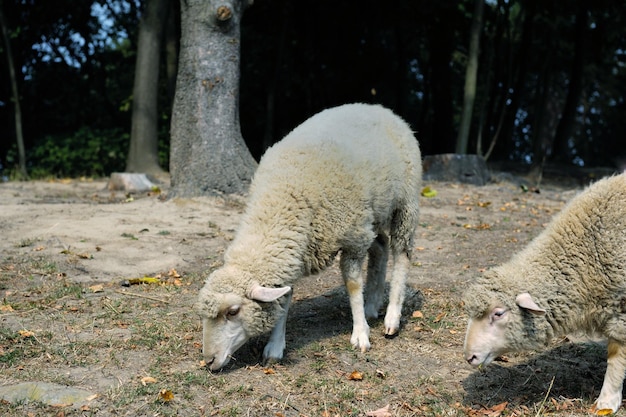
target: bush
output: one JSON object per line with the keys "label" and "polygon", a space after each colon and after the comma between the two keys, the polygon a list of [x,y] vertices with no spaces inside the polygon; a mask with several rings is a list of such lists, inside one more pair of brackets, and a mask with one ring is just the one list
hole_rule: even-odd
{"label": "bush", "polygon": [[107,176],[112,172],[124,171],[129,143],[129,134],[120,129],[92,129],[84,127],[70,135],[50,135],[43,138],[33,147],[27,156],[29,173],[32,179],[54,176],[55,177],[78,177],[82,176],[95,177]]}

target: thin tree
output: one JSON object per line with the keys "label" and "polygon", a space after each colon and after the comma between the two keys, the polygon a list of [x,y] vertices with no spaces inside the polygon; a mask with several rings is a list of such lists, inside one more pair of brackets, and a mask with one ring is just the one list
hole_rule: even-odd
{"label": "thin tree", "polygon": [[239,99],[240,64],[240,22],[245,8],[250,4],[251,0],[181,0],[181,41],[176,90],[172,117],[170,163],[171,185],[170,196],[186,197],[219,193],[239,193],[246,189],[256,167],[256,163],[246,146],[240,130],[238,103]]}
{"label": "thin tree", "polygon": [[7,57],[7,61],[9,72],[12,94],[12,100],[15,106],[14,111],[15,128],[18,153],[18,164],[19,176],[23,179],[28,179],[28,174],[26,166],[26,159],[22,123],[22,118],[19,93],[15,68],[8,31],[3,11],[3,2],[0,0],[0,27],[5,47],[5,53]]}
{"label": "thin tree", "polygon": [[480,38],[482,27],[484,0],[475,0],[474,5],[474,9],[470,32],[470,41],[467,66],[466,70],[463,105],[460,126],[456,146],[456,153],[461,154],[466,154],[468,146],[469,136],[476,93],[478,62],[478,58],[480,46]]}
{"label": "thin tree", "polygon": [[130,144],[126,167],[126,171],[157,174],[163,171],[159,165],[158,152],[158,87],[160,56],[161,46],[167,20],[170,0],[148,0],[140,22],[134,84]]}
{"label": "thin tree", "polygon": [[579,105],[583,91],[584,83],[585,53],[585,41],[588,37],[589,11],[590,5],[588,1],[582,0],[579,4],[579,9],[576,18],[574,30],[574,54],[569,79],[567,95],[559,124],[555,133],[552,157],[556,159],[567,161],[570,157],[569,141],[572,137],[575,129],[576,123],[577,108]]}

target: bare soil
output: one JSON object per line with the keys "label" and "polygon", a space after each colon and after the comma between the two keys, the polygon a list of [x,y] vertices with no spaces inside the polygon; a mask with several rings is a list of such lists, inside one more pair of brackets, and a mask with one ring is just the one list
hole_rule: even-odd
{"label": "bare soil", "polygon": [[[601,387],[606,353],[603,344],[560,339],[548,351],[513,354],[478,372],[463,361],[462,348],[466,319],[460,300],[463,289],[485,269],[502,262],[526,245],[582,186],[579,181],[545,181],[539,192],[522,190],[514,176],[501,175],[501,180],[482,187],[440,182],[425,183],[438,195],[421,199],[421,222],[417,232],[402,332],[392,340],[384,338],[382,319],[372,323],[372,351],[363,354],[350,348],[351,316],[337,267],[298,282],[288,323],[286,359],[267,368],[259,363],[265,338],[253,340],[237,352],[235,359],[222,372],[212,373],[203,366],[201,354],[201,324],[191,307],[206,275],[222,263],[222,254],[234,234],[245,203],[245,197],[166,199],[167,187],[141,195],[127,196],[106,191],[106,181],[11,182],[0,184],[0,386],[25,381],[45,381],[86,389],[98,395],[81,409],[68,404],[0,403],[1,416],[58,416],[81,415],[114,416],[362,416],[379,409],[378,416],[409,416],[586,415]],[[156,278],[157,283],[133,284],[137,278]]]}

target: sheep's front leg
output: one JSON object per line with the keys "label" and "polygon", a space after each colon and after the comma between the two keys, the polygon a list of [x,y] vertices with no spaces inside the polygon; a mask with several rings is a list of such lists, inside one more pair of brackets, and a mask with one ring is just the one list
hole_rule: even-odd
{"label": "sheep's front leg", "polygon": [[404,301],[406,281],[410,263],[409,255],[403,251],[398,253],[394,251],[394,263],[391,277],[389,301],[384,321],[385,329],[385,335],[392,336],[399,332],[402,306]]}
{"label": "sheep's front leg", "polygon": [[285,338],[287,317],[292,297],[293,291],[290,291],[279,301],[284,310],[283,314],[279,318],[274,328],[272,329],[269,340],[264,349],[263,356],[263,362],[270,362],[282,360],[286,345]]}
{"label": "sheep's front leg", "polygon": [[609,409],[614,413],[617,411],[621,404],[622,398],[622,392],[623,382],[626,370],[626,347],[623,343],[609,337],[608,347],[607,367],[603,384],[600,394],[595,403],[595,408],[596,412]]}
{"label": "sheep's front leg", "polygon": [[370,330],[366,320],[364,306],[363,287],[362,266],[364,259],[350,256],[345,253],[341,255],[340,265],[343,278],[348,292],[353,320],[353,330],[351,338],[351,344],[356,348],[364,352],[368,351],[371,346],[369,340]]}

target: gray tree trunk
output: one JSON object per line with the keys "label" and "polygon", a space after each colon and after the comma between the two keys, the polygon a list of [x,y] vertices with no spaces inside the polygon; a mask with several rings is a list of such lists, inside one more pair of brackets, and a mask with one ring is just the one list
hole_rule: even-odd
{"label": "gray tree trunk", "polygon": [[256,167],[256,163],[246,146],[241,133],[238,112],[240,68],[240,21],[244,10],[251,0],[182,0],[181,5],[181,41],[177,82],[172,118],[170,163],[171,185],[170,196],[186,197],[222,193],[237,193],[245,191]]}
{"label": "gray tree trunk", "polygon": [[476,93],[479,47],[481,30],[482,30],[482,20],[484,4],[484,0],[475,0],[475,4],[470,33],[470,41],[464,91],[464,98],[459,131],[456,146],[456,153],[466,155],[467,151],[473,111]]}
{"label": "gray tree trunk", "polygon": [[159,165],[158,154],[158,86],[161,44],[167,19],[169,0],[148,0],[140,23],[134,85],[133,90],[133,100],[130,145],[127,161],[126,171],[157,174],[163,171]]}

